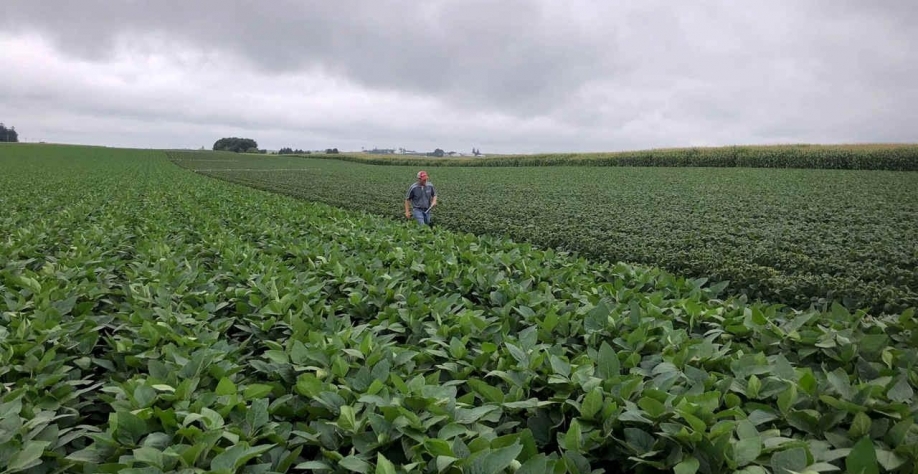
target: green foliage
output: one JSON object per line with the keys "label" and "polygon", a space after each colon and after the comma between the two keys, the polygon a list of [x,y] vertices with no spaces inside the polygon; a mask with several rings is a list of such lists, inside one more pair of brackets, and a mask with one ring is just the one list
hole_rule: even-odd
{"label": "green foliage", "polygon": [[842,310],[802,311],[719,296],[719,289],[652,268],[595,263],[501,239],[441,231],[420,233],[415,225],[310,203],[214,180],[174,167],[160,152],[17,146],[0,154],[0,199],[7,211],[0,219],[0,441],[5,472],[215,472],[504,473],[677,472],[681,473],[892,472],[918,465],[918,431],[914,424],[918,324],[911,311],[886,317]]}
{"label": "green foliage", "polygon": [[598,153],[564,153],[490,156],[482,158],[476,157],[464,157],[433,160],[429,158],[413,156],[389,157],[341,154],[330,158],[375,165],[406,166],[514,167],[525,166],[581,166],[698,167],[787,168],[912,171],[918,171],[918,144],[800,145],[793,145],[708,147],[698,148],[678,148]]}
{"label": "green foliage", "polygon": [[18,133],[15,129],[15,127],[11,127],[7,128],[3,123],[0,123],[0,142],[18,142]]}
{"label": "green foliage", "polygon": [[[918,174],[875,171],[747,169],[563,167],[541,168],[441,168],[429,170],[441,196],[433,218],[439,227],[479,234],[500,235],[605,261],[658,266],[682,275],[729,283],[728,291],[804,309],[812,305],[826,309],[836,302],[852,311],[866,307],[873,312],[895,313],[918,304],[918,222]],[[346,208],[404,219],[400,200],[419,168],[371,167],[341,161],[278,157],[260,161],[227,155],[173,153],[176,163],[215,177]],[[343,182],[356,192],[341,192]]]}
{"label": "green foliage", "polygon": [[256,141],[252,139],[246,138],[230,137],[232,138],[222,138],[216,141],[213,146],[213,151],[224,151],[240,153],[240,152],[257,153],[258,151],[258,146]]}
{"label": "green foliage", "polygon": [[295,150],[289,147],[284,147],[279,150],[278,150],[277,154],[281,155],[298,154],[309,154],[312,152],[301,150],[303,149],[297,149]]}

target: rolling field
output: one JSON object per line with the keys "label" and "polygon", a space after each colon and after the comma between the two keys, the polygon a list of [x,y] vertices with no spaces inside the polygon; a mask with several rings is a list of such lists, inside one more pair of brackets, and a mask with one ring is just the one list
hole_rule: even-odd
{"label": "rolling field", "polygon": [[[803,308],[812,304],[826,309],[835,301],[849,308],[895,313],[918,304],[918,173],[870,170],[632,167],[547,167],[429,168],[431,179],[442,196],[434,218],[441,227],[480,234],[500,235],[544,246],[575,251],[591,259],[659,266],[676,273],[730,282],[729,291]],[[370,165],[326,159],[210,153],[171,153],[177,164],[214,177],[346,208],[402,218],[402,198],[417,171],[416,167]]]}
{"label": "rolling field", "polygon": [[[0,407],[0,454],[5,472],[252,473],[314,472],[403,473],[677,473],[912,472],[918,461],[917,401],[918,324],[912,310],[886,315],[849,311],[837,303],[827,311],[792,309],[729,296],[724,287],[646,267],[596,262],[495,237],[448,231],[419,232],[415,224],[309,202],[217,180],[179,168],[159,151],[21,145],[0,147]],[[312,168],[299,171],[200,171],[223,177],[284,186],[353,197],[352,208],[367,208],[374,200],[346,190],[385,177],[396,193],[391,206],[399,207],[404,180],[368,173],[355,177],[351,165],[303,161],[246,161],[246,169]],[[443,221],[461,210],[496,211],[488,202],[463,203],[453,196],[462,189],[503,182],[523,199],[531,192],[518,181],[489,178],[456,183],[434,171],[433,182],[443,182]],[[241,167],[225,157],[195,164],[202,169]],[[885,204],[878,196],[862,212]],[[854,181],[837,186],[842,195]]]}

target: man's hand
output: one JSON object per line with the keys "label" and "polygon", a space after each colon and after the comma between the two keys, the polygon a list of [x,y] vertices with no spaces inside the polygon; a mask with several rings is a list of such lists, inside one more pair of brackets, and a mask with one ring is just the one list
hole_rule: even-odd
{"label": "man's hand", "polygon": [[405,216],[408,220],[409,219],[412,217],[410,212],[408,211],[405,212]]}

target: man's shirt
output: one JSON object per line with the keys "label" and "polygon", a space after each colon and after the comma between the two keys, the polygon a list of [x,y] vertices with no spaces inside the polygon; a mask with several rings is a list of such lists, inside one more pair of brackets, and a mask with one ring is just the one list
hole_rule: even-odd
{"label": "man's shirt", "polygon": [[434,186],[429,182],[423,186],[416,182],[410,186],[406,195],[406,200],[410,201],[412,207],[427,210],[432,202],[433,197],[437,195]]}

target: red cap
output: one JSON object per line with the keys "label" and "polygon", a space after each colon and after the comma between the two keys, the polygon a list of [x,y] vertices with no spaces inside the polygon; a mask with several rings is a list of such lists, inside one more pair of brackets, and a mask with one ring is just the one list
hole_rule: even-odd
{"label": "red cap", "polygon": [[422,170],[417,174],[417,177],[418,179],[427,178],[428,176],[427,172]]}

